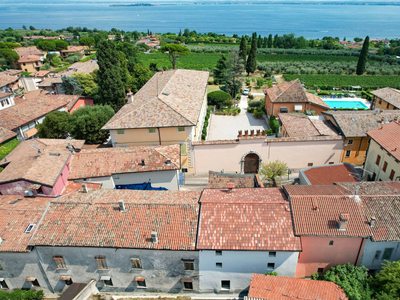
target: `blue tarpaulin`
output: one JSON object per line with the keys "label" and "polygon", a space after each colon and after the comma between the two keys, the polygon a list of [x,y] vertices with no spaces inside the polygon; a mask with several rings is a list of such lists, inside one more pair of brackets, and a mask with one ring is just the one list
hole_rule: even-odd
{"label": "blue tarpaulin", "polygon": [[117,185],[116,184],[115,189],[134,190],[167,190],[166,188],[160,187],[152,187],[150,182],[143,182],[145,183],[137,184],[131,184]]}

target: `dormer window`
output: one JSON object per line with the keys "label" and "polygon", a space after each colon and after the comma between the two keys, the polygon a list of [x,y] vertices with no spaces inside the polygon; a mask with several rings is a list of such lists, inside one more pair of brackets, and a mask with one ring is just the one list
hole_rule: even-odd
{"label": "dormer window", "polygon": [[29,224],[25,231],[25,233],[30,233],[33,229],[35,225],[36,224],[33,223]]}

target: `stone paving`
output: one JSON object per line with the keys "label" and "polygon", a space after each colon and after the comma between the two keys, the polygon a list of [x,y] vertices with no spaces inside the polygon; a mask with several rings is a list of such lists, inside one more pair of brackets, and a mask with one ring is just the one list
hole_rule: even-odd
{"label": "stone paving", "polygon": [[268,129],[268,126],[264,119],[256,119],[251,113],[247,113],[247,96],[242,96],[239,105],[241,109],[241,113],[236,116],[232,116],[216,115],[212,114],[210,120],[211,121],[208,134],[206,140],[215,140],[236,139],[239,131],[249,130],[264,130]]}

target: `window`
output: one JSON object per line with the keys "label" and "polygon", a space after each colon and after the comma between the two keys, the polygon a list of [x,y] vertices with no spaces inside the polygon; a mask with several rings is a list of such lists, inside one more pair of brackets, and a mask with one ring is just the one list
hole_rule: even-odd
{"label": "window", "polygon": [[270,271],[275,269],[275,263],[268,263],[267,266],[267,270]]}
{"label": "window", "polygon": [[269,251],[269,257],[276,257],[276,252],[275,251],[271,251],[270,253]]}
{"label": "window", "polygon": [[313,165],[313,163],[308,163],[308,167],[314,166]]}
{"label": "window", "polygon": [[57,269],[67,269],[67,267],[64,259],[63,256],[53,256],[53,260],[54,260],[57,266]]}
{"label": "window", "polygon": [[106,258],[102,256],[97,256],[99,257],[95,257],[96,262],[97,260],[98,265],[98,269],[102,270],[103,269],[108,269],[106,262]]}
{"label": "window", "polygon": [[377,251],[376,251],[374,259],[379,259],[380,257],[381,251],[379,250]]}
{"label": "window", "polygon": [[281,113],[288,113],[288,109],[285,107],[281,107],[280,110]]}
{"label": "window", "polygon": [[334,241],[330,241],[329,244],[331,247],[334,243]]}
{"label": "window", "polygon": [[188,168],[182,168],[181,171],[183,173],[187,173],[188,172]]}
{"label": "window", "polygon": [[376,177],[376,173],[374,172],[373,171],[372,177],[372,181],[375,181]]}
{"label": "window", "polygon": [[146,287],[146,282],[144,277],[135,277],[134,281],[135,280],[137,284],[138,289],[139,288],[146,288],[147,286]]}
{"label": "window", "polygon": [[380,166],[379,165],[380,161],[381,158],[380,155],[377,155],[376,161],[376,165]]}
{"label": "window", "polygon": [[113,284],[112,280],[110,276],[101,276],[100,280],[103,281],[105,286],[113,286]]}
{"label": "window", "polygon": [[55,90],[55,86],[50,87],[53,89],[51,90]]}
{"label": "window", "polygon": [[60,280],[65,282],[66,285],[71,285],[73,282],[71,277],[69,276],[62,276],[61,275]]}
{"label": "window", "polygon": [[317,273],[321,275],[322,273],[323,275],[324,268],[318,268]]}
{"label": "window", "polygon": [[390,259],[391,256],[394,249],[395,248],[385,248],[382,258],[382,260],[389,259]]}
{"label": "window", "polygon": [[124,135],[125,133],[126,132],[122,129],[118,129],[117,131],[117,135]]}
{"label": "window", "polygon": [[187,147],[186,143],[181,143],[180,145],[180,149],[181,155],[187,155]]}
{"label": "window", "polygon": [[25,62],[24,64],[23,62],[23,66],[26,66]]}
{"label": "window", "polygon": [[222,280],[221,283],[221,289],[224,290],[230,290],[230,281],[228,280]]}
{"label": "window", "polygon": [[36,225],[32,223],[30,224],[29,224],[25,231],[25,233],[30,233],[34,227]]}
{"label": "window", "polygon": [[8,286],[3,278],[1,279],[0,280],[0,289],[9,289]]}
{"label": "window", "polygon": [[382,168],[382,169],[385,173],[387,168],[388,163],[385,161]]}
{"label": "window", "polygon": [[142,269],[141,261],[140,258],[136,257],[134,258],[130,258],[132,265],[132,269]]}
{"label": "window", "polygon": [[40,285],[37,279],[36,278],[33,282],[32,280],[32,285],[38,287],[40,287]]}
{"label": "window", "polygon": [[395,171],[393,170],[392,169],[389,177],[391,181],[392,180],[393,180],[395,175]]}
{"label": "window", "polygon": [[187,271],[195,270],[194,269],[194,261],[192,260],[182,260],[184,265],[184,269]]}
{"label": "window", "polygon": [[222,256],[222,251],[220,250],[216,250],[215,253],[216,256]]}
{"label": "window", "polygon": [[222,263],[221,262],[217,262],[216,264],[216,268],[222,268]]}
{"label": "window", "polygon": [[353,145],[353,140],[348,140],[348,145]]}
{"label": "window", "polygon": [[301,111],[302,109],[302,105],[300,104],[295,104],[294,106],[294,110],[297,111]]}
{"label": "window", "polygon": [[334,164],[334,162],[329,162],[329,166],[330,165]]}
{"label": "window", "polygon": [[193,282],[184,282],[184,290],[193,290]]}
{"label": "window", "polygon": [[351,153],[351,150],[346,150],[345,157],[350,157]]}
{"label": "window", "polygon": [[382,102],[382,99],[379,98],[379,104],[383,103]]}
{"label": "window", "polygon": [[149,128],[148,131],[149,134],[153,134],[156,133],[156,128]]}
{"label": "window", "polygon": [[388,102],[387,107],[388,110],[390,105],[390,104]]}
{"label": "window", "polygon": [[185,132],[185,127],[179,127],[177,128],[178,132]]}

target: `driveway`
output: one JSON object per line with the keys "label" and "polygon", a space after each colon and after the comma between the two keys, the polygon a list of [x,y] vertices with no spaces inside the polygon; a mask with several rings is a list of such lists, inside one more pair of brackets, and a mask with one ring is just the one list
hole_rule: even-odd
{"label": "driveway", "polygon": [[238,116],[211,115],[211,121],[208,135],[206,140],[214,140],[235,139],[237,138],[239,130],[242,130],[244,135],[244,130],[253,130],[267,130],[268,127],[264,119],[256,119],[251,113],[247,113],[247,96],[241,96],[241,100],[238,106],[241,108],[241,112]]}

